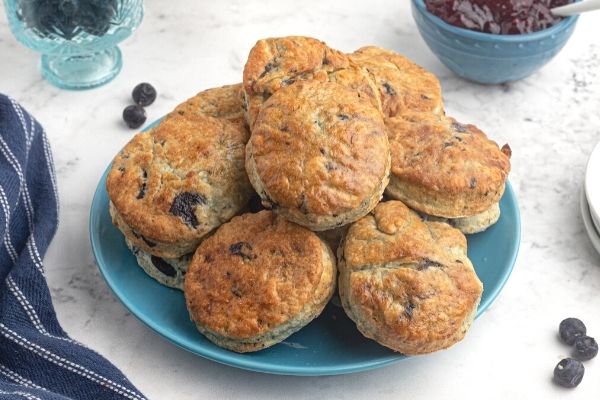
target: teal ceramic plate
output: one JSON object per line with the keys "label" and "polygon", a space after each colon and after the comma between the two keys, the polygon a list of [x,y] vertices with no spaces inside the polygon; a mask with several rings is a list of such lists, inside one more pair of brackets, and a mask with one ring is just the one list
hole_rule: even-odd
{"label": "teal ceramic plate", "polygon": [[[321,315],[307,326],[278,345],[255,353],[239,354],[217,347],[202,336],[189,319],[182,292],[162,286],[143,272],[137,265],[134,256],[128,251],[122,235],[112,224],[108,209],[109,201],[105,187],[106,172],[98,185],[91,207],[90,224],[90,235],[93,252],[100,270],[109,286],[128,309],[153,330],[180,347],[212,360],[240,368],[269,373],[293,375],[329,375],[349,373],[380,367],[406,358],[362,336],[340,308],[330,303]],[[520,220],[517,202],[509,183],[500,204],[501,219],[485,232],[468,237],[468,253],[484,286],[484,291],[477,315],[481,315],[498,295],[510,274],[517,255],[520,238]]]}

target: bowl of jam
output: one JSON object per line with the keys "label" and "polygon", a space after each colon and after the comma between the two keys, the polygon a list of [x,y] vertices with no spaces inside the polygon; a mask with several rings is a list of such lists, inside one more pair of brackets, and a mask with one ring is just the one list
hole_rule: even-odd
{"label": "bowl of jam", "polygon": [[549,9],[573,2],[573,0],[412,0],[412,12],[420,33],[429,47],[443,64],[463,78],[485,84],[497,84],[522,79],[532,74],[552,59],[564,46],[574,30],[577,17],[555,17]]}

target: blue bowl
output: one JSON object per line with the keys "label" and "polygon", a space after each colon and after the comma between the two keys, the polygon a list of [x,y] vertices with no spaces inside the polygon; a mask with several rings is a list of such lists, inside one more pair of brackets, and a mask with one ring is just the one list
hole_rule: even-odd
{"label": "blue bowl", "polygon": [[521,79],[530,75],[550,61],[563,47],[573,32],[578,16],[565,18],[555,25],[547,29],[529,34],[513,35],[503,35],[484,33],[457,27],[447,23],[427,10],[424,0],[412,0],[412,13],[421,35],[429,47],[444,65],[463,78],[473,81],[486,84],[497,84]]}

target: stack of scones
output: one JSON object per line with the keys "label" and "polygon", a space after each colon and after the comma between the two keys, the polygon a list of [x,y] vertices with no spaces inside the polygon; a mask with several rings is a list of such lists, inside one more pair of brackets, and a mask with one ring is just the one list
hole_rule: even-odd
{"label": "stack of scones", "polygon": [[318,317],[337,289],[344,309],[363,335],[405,355],[431,353],[461,341],[474,319],[483,288],[467,255],[466,235],[484,230],[499,220],[499,204],[510,168],[510,147],[500,147],[474,126],[463,124],[445,115],[440,85],[436,77],[397,53],[371,46],[346,55],[308,36],[260,39],[249,53],[241,84],[206,90],[176,107],[153,128],[137,134],[114,159],[107,181],[111,216],[142,269],[160,283],[184,291],[188,312],[200,332],[216,345],[238,352],[258,351],[282,341]]}

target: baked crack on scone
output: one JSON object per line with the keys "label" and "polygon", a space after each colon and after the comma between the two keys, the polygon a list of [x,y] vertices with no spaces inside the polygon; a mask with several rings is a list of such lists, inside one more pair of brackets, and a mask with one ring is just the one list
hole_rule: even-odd
{"label": "baked crack on scone", "polygon": [[352,222],[369,212],[379,201],[388,182],[389,166],[389,147],[386,130],[380,112],[356,92],[337,83],[314,81],[300,81],[278,91],[266,101],[259,114],[250,140],[246,149],[246,168],[250,181],[266,207],[299,224],[318,231],[332,229]]}
{"label": "baked crack on scone", "polygon": [[444,111],[440,82],[434,75],[405,57],[395,52],[372,46],[368,46],[359,49],[349,55],[350,59],[368,71],[372,79],[376,83],[381,100],[383,111],[385,117],[393,117],[408,111],[443,115]]}
{"label": "baked crack on scone", "polygon": [[389,348],[407,355],[424,354],[447,348],[463,339],[475,316],[483,288],[467,255],[467,244],[464,234],[443,222],[424,221],[400,201],[388,201],[378,205],[373,212],[351,225],[338,251],[339,289],[342,305],[346,313],[355,323],[362,334]]}
{"label": "baked crack on scone", "polygon": [[203,241],[194,255],[185,278],[184,291],[187,307],[191,318],[200,332],[216,345],[238,352],[249,352],[261,350],[280,342],[306,325],[320,314],[335,290],[336,271],[335,258],[331,250],[316,234],[269,211],[265,210],[255,214],[244,214],[223,225],[210,237]]}
{"label": "baked crack on scone", "polygon": [[[234,108],[241,109],[238,84],[221,89],[225,99],[232,99],[229,106],[217,106],[217,102],[198,102],[198,96],[163,118],[157,126],[134,136],[113,161],[107,180],[107,188],[111,204],[110,208],[113,222],[134,246],[157,257],[175,259],[194,251],[204,236],[231,218],[242,209],[254,194],[244,169],[245,147],[250,134],[241,121],[232,121],[226,117],[235,114]],[[217,118],[210,115],[227,116]],[[214,95],[214,90],[208,93]]]}
{"label": "baked crack on scone", "polygon": [[381,111],[381,105],[375,84],[371,79],[367,71],[354,62],[346,55],[329,47],[323,42],[313,38],[298,36],[260,39],[251,50],[243,71],[243,96],[247,122],[252,130],[261,106],[269,97],[282,88],[286,87],[298,81],[311,80],[335,82],[354,90],[362,97],[370,101],[375,108]]}
{"label": "baked crack on scone", "polygon": [[500,213],[498,203],[504,192],[505,184],[510,168],[510,148],[506,145],[501,149],[481,131],[472,125],[464,125],[451,118],[430,116],[425,119],[423,113],[406,113],[386,120],[391,151],[392,163],[390,179],[386,192],[390,197],[400,200],[415,210],[428,215],[450,219],[450,223],[454,225],[465,233],[473,233],[481,231],[497,221]]}

